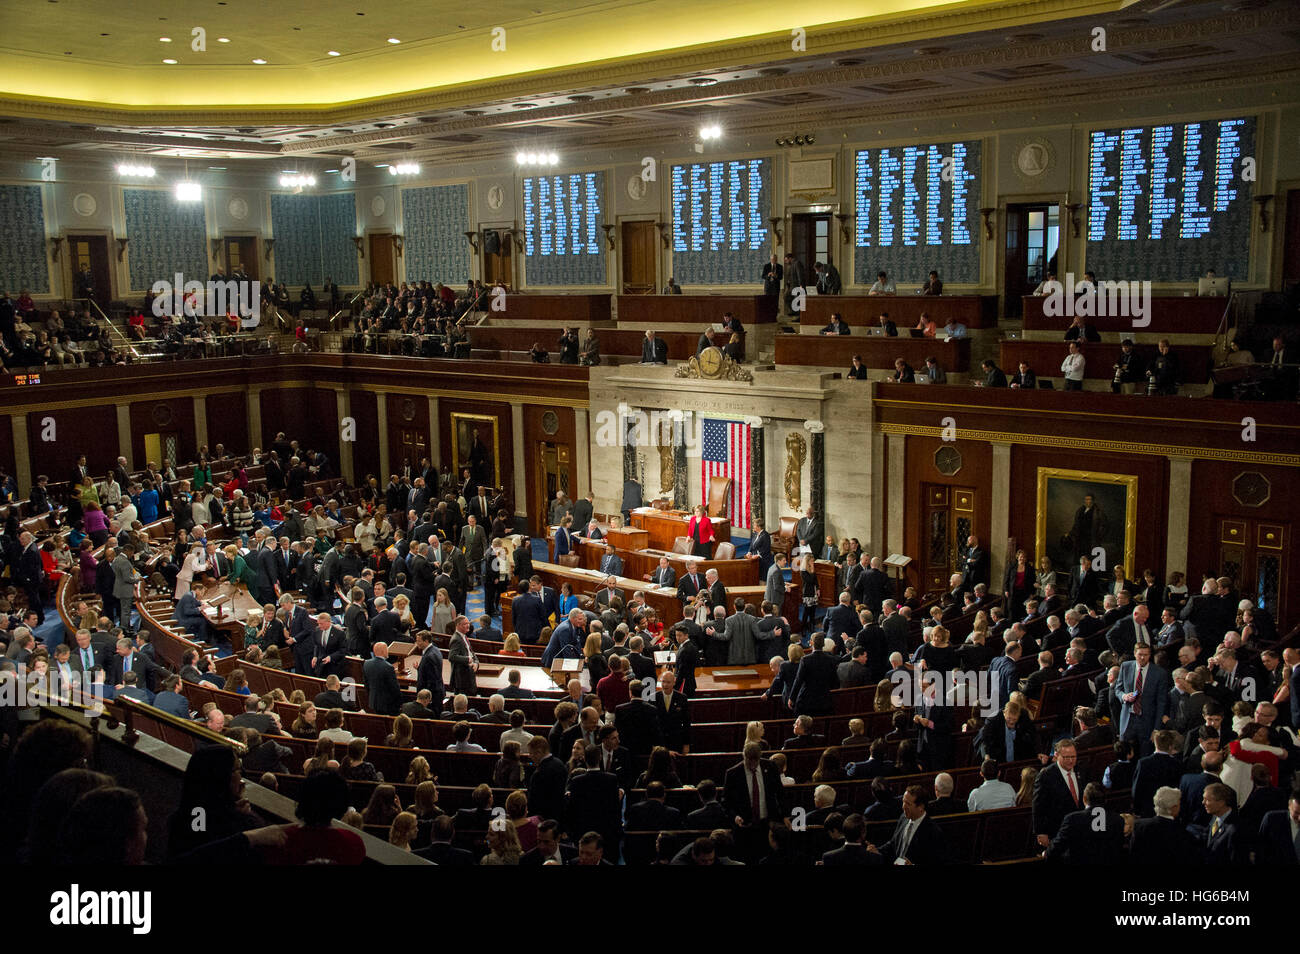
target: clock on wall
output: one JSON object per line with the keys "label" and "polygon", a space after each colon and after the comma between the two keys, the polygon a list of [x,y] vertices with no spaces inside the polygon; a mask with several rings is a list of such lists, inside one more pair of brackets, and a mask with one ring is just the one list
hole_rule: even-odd
{"label": "clock on wall", "polygon": [[946,476],[953,476],[959,471],[963,463],[960,452],[953,446],[944,446],[935,451],[934,462],[937,471]]}
{"label": "clock on wall", "polygon": [[556,434],[559,428],[559,422],[558,415],[553,411],[547,410],[542,417],[542,428],[545,434],[549,436]]}

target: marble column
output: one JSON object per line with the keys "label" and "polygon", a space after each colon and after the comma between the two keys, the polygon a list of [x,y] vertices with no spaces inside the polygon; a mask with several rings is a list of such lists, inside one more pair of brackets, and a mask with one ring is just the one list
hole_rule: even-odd
{"label": "marble column", "polygon": [[251,388],[246,395],[246,409],[249,452],[254,447],[262,445],[262,431],[260,397],[262,388]]}
{"label": "marble column", "polygon": [[[803,427],[811,433],[810,464],[810,503],[815,513],[825,521],[825,452],[824,437],[825,425],[822,421],[805,420]],[[826,526],[826,533],[834,532],[830,527]],[[822,541],[818,541],[818,546],[822,546]]]}
{"label": "marble column", "polygon": [[673,426],[673,461],[674,471],[673,505],[675,509],[684,510],[689,508],[689,488],[687,466],[687,449],[686,440],[688,421],[687,415],[675,410],[672,414]]}
{"label": "marble column", "polygon": [[[136,469],[133,456],[133,444],[131,436],[130,419],[130,406],[128,402],[116,405],[116,415],[119,446],[119,456],[127,460],[126,468],[128,472],[132,472]],[[122,488],[124,493],[126,488]]]}
{"label": "marble column", "polygon": [[524,430],[525,426],[522,402],[511,402],[512,418],[513,485],[512,494],[515,516],[527,514],[526,474],[529,461],[525,454]]}
{"label": "marble column", "polygon": [[999,580],[1012,554],[1009,550],[1009,535],[1011,488],[1011,443],[994,441],[992,446],[991,523],[988,534],[991,572],[991,580]]}
{"label": "marble column", "polygon": [[[868,539],[863,541],[873,555],[884,549],[885,543],[886,509],[885,502],[887,495],[882,483],[879,479],[879,470],[874,470],[875,478],[870,485],[870,518]],[[880,468],[886,458],[886,435],[879,431],[873,431],[870,436],[871,454],[870,459],[873,469]]]}
{"label": "marble column", "polygon": [[[905,473],[905,436],[890,434],[887,438],[888,489],[885,504],[887,533],[885,538],[887,554],[904,553],[904,517],[906,488]],[[914,560],[918,559],[919,555],[911,554]]]}
{"label": "marble column", "polygon": [[12,443],[15,466],[15,477],[20,493],[29,491],[33,481],[31,467],[31,451],[29,442],[27,414],[19,413],[10,415],[10,422],[12,437]]}
{"label": "marble column", "polygon": [[576,476],[576,482],[572,499],[577,500],[585,497],[591,488],[590,461],[590,431],[588,410],[584,408],[574,408],[575,436],[574,456]]}
{"label": "marble column", "polygon": [[[1189,529],[1192,475],[1192,458],[1169,455],[1170,469],[1168,488],[1167,535],[1165,557],[1165,573],[1176,571],[1187,572],[1189,553]],[[1129,575],[1136,575],[1136,568]]]}
{"label": "marble column", "polygon": [[195,448],[201,447],[209,443],[206,409],[206,397],[202,395],[197,395],[192,398],[192,408],[195,430]]}
{"label": "marble column", "polygon": [[390,465],[388,413],[386,394],[379,391],[376,396],[378,441],[380,480],[381,486],[387,486],[388,478],[393,472]]}
{"label": "marble column", "polygon": [[[356,436],[356,423],[351,419],[350,396],[346,389],[340,388],[335,390],[337,414],[340,423],[339,460],[339,472],[351,485],[355,486],[353,454]],[[344,426],[345,419],[350,426]]]}
{"label": "marble column", "polygon": [[766,528],[765,508],[766,492],[765,478],[766,470],[764,421],[762,417],[751,416],[745,418],[745,422],[750,428],[750,444],[751,466],[750,491],[751,527],[761,520]]}

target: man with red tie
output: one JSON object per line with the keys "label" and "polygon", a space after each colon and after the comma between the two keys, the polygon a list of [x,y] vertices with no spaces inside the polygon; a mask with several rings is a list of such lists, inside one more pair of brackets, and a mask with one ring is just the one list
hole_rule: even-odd
{"label": "man with red tie", "polygon": [[689,560],[687,564],[685,573],[679,582],[677,596],[678,600],[684,604],[694,598],[704,587],[704,577],[699,573],[697,560]]}
{"label": "man with red tie", "polygon": [[783,821],[782,797],[783,791],[779,772],[771,761],[762,758],[762,746],[752,741],[745,744],[742,762],[728,769],[724,778],[724,803],[737,828],[761,830],[765,840],[768,823]]}
{"label": "man with red tie", "polygon": [[1082,793],[1086,781],[1077,770],[1077,750],[1073,740],[1065,739],[1057,743],[1053,764],[1044,767],[1036,778],[1032,798],[1033,829],[1038,845],[1045,849],[1059,830],[1063,819],[1068,814],[1083,808]]}
{"label": "man with red tie", "polygon": [[1152,734],[1162,726],[1169,707],[1169,692],[1172,687],[1171,677],[1163,667],[1151,664],[1151,647],[1148,642],[1134,647],[1134,659],[1123,662],[1113,690],[1122,702],[1120,717],[1119,738],[1132,739],[1138,744],[1140,758],[1152,754],[1154,750]]}

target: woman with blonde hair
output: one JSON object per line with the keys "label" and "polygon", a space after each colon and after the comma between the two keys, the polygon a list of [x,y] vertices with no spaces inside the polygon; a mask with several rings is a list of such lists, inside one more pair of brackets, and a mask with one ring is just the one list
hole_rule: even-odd
{"label": "woman with blonde hair", "polygon": [[385,737],[384,746],[402,748],[414,748],[413,733],[413,722],[411,718],[403,713],[395,717],[392,731]]}
{"label": "woman with blonde hair", "polygon": [[976,615],[972,625],[972,632],[979,632],[983,634],[987,637],[990,626],[989,618],[985,610],[979,610]]}
{"label": "woman with blonde hair", "polygon": [[418,832],[418,819],[412,812],[401,811],[394,819],[390,828],[389,839],[390,844],[402,850],[411,851],[411,844]]}
{"label": "woman with blonde hair", "polygon": [[1035,579],[1035,588],[1040,598],[1046,595],[1046,586],[1050,584],[1055,585],[1059,576],[1050,558],[1044,554],[1037,563],[1038,568]]}
{"label": "woman with blonde hair", "polygon": [[882,678],[877,685],[874,699],[873,710],[879,712],[894,712],[897,708],[893,700],[893,681],[888,678]]}
{"label": "woman with blonde hair", "polygon": [[480,861],[480,865],[519,865],[523,852],[513,821],[506,820],[503,824],[489,826],[488,837],[489,853]]}
{"label": "woman with blonde hair", "polygon": [[416,622],[410,610],[410,598],[403,594],[395,597],[392,603],[392,608],[399,618],[398,635],[404,638],[416,627]]}
{"label": "woman with blonde hair", "polygon": [[301,705],[307,701],[305,691],[301,689],[294,689],[287,699],[290,705]]}
{"label": "woman with blonde hair", "polygon": [[445,635],[450,633],[452,625],[457,615],[456,607],[452,602],[446,588],[438,588],[432,608],[432,622],[430,628],[432,632]]}
{"label": "woman with blonde hair", "polygon": [[694,513],[688,524],[688,536],[693,541],[692,550],[693,555],[708,560],[712,554],[712,543],[714,539],[713,525],[703,505],[695,505]]}
{"label": "woman with blonde hair", "polygon": [[422,783],[433,779],[431,768],[425,756],[416,756],[410,761],[408,774],[404,783],[418,786]]}
{"label": "woman with blonde hair", "polygon": [[505,637],[501,654],[506,655],[522,657],[526,655],[523,650],[522,652],[520,639],[517,633],[512,632]]}
{"label": "woman with blonde hair", "polygon": [[586,639],[583,650],[586,668],[590,675],[590,684],[594,692],[599,681],[609,674],[610,670],[609,664],[602,652],[602,636],[598,633],[591,633]]}
{"label": "woman with blonde hair", "polygon": [[765,729],[764,724],[760,721],[749,721],[746,726],[746,732],[744,741],[742,748],[750,742],[757,742],[764,749],[771,749],[770,744],[765,741],[764,736]]}
{"label": "woman with blonde hair", "polygon": [[1033,792],[1037,776],[1038,770],[1031,766],[1027,766],[1022,769],[1020,786],[1017,792],[1015,802],[1016,806],[1027,806],[1032,804]]}

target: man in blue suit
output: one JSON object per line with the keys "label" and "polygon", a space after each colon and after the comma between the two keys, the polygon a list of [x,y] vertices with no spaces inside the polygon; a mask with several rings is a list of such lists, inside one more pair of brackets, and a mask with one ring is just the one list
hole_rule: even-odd
{"label": "man in blue suit", "polygon": [[440,712],[446,693],[443,672],[443,658],[440,650],[432,641],[432,636],[426,631],[422,630],[416,634],[415,648],[421,657],[417,674],[417,693],[421,690],[429,690],[432,696],[432,704],[430,708],[435,712]]}
{"label": "man in blue suit", "polygon": [[538,642],[542,628],[547,624],[541,593],[541,582],[539,577],[533,576],[528,582],[528,590],[514,597],[511,604],[512,612],[512,625],[522,644],[534,644]]}
{"label": "man in blue suit", "polygon": [[[570,611],[567,621],[556,626],[542,656],[542,666],[549,669],[553,660],[560,655],[576,656],[580,654],[586,638],[586,614],[580,609],[576,608]],[[564,652],[565,648],[570,649],[568,653]]]}
{"label": "man in blue suit", "polygon": [[607,543],[605,555],[601,558],[600,569],[602,573],[613,576],[622,576],[624,568],[623,560],[616,553],[612,544]]}
{"label": "man in blue suit", "polygon": [[1017,686],[1016,667],[1022,653],[1022,648],[1018,641],[1013,640],[1007,643],[1004,655],[994,658],[989,664],[990,675],[994,681],[993,685],[997,687],[998,695],[993,702],[1001,708],[1010,698],[1011,692],[1015,690]]}
{"label": "man in blue suit", "polygon": [[1141,757],[1154,752],[1153,731],[1162,726],[1164,716],[1169,714],[1169,694],[1172,684],[1169,674],[1161,667],[1151,664],[1151,649],[1149,645],[1137,645],[1134,651],[1136,658],[1122,662],[1114,690],[1122,702],[1120,718],[1120,738],[1135,740]]}
{"label": "man in blue suit", "polygon": [[1300,789],[1291,793],[1287,810],[1267,812],[1260,825],[1255,863],[1290,866],[1300,865]]}
{"label": "man in blue suit", "polygon": [[754,520],[754,530],[747,553],[747,558],[757,559],[759,568],[759,580],[765,581],[769,570],[773,563],[773,556],[771,548],[771,539],[761,520]]}

